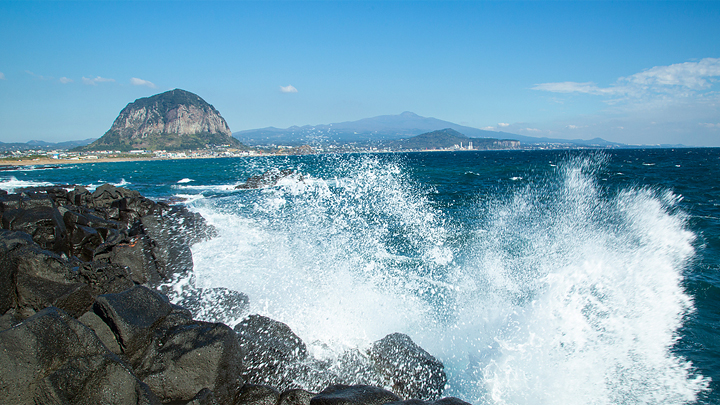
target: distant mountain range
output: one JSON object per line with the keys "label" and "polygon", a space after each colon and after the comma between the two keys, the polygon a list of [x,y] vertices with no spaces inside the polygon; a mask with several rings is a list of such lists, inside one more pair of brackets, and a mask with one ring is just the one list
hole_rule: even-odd
{"label": "distant mountain range", "polygon": [[87,145],[98,139],[96,138],[91,138],[89,139],[74,141],[68,141],[55,143],[35,140],[24,143],[6,143],[0,142],[0,151],[9,151],[42,150],[48,151],[53,150],[64,150]]}
{"label": "distant mountain range", "polygon": [[543,144],[563,144],[579,146],[624,146],[623,144],[606,141],[600,138],[589,140],[577,139],[573,140],[532,137],[497,131],[490,131],[464,126],[430,117],[423,117],[411,112],[404,112],[397,115],[385,115],[353,121],[320,125],[293,126],[285,129],[270,127],[236,132],[232,135],[246,145],[294,145],[331,143],[340,144],[353,142],[358,143],[377,143],[405,139],[425,133],[446,129],[451,129],[469,138],[491,138],[503,140],[516,140],[528,145]]}
{"label": "distant mountain range", "polygon": [[500,140],[496,138],[470,138],[450,128],[429,132],[405,139],[384,141],[380,142],[378,146],[392,150],[417,150],[440,149],[451,149],[455,148],[462,149],[482,150],[505,149],[515,149],[520,147],[520,142],[516,140]]}

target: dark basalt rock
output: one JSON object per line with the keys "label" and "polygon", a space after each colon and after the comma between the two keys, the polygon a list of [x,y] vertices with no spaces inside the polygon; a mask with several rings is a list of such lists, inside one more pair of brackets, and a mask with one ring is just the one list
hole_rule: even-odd
{"label": "dark basalt rock", "polygon": [[283,390],[297,387],[293,385],[293,376],[296,372],[296,364],[307,358],[307,350],[305,345],[299,337],[285,324],[260,315],[251,315],[238,324],[235,328],[242,353],[243,375],[247,382],[254,384],[267,384]]}
{"label": "dark basalt rock", "polygon": [[166,297],[143,286],[137,286],[118,294],[109,294],[99,296],[93,308],[95,313],[109,326],[116,336],[123,353],[131,353],[138,350],[146,341],[153,328],[159,324],[173,309]]}
{"label": "dark basalt rock", "polygon": [[274,186],[280,179],[293,175],[294,171],[290,169],[281,170],[274,168],[267,171],[261,175],[252,176],[246,180],[244,184],[237,185],[234,189],[258,189],[258,188]]}
{"label": "dark basalt rock", "polygon": [[177,302],[177,304],[190,310],[194,319],[197,319],[209,322],[221,322],[226,324],[230,324],[241,318],[248,311],[249,299],[245,294],[232,290],[226,288],[218,287],[219,288],[195,289],[186,290]]}
{"label": "dark basalt rock", "polygon": [[309,405],[311,400],[316,394],[307,391],[302,389],[291,389],[285,391],[280,395],[278,400],[277,405]]}
{"label": "dark basalt rock", "polygon": [[21,320],[48,306],[56,306],[76,317],[86,312],[96,296],[106,293],[117,293],[137,284],[155,286],[192,270],[191,244],[214,235],[214,228],[208,226],[202,217],[182,207],[173,207],[144,198],[138,192],[107,184],[99,187],[92,193],[82,187],[76,187],[71,191],[58,187],[46,187],[27,189],[17,194],[0,193],[0,268],[0,313],[4,314],[12,309],[12,319]]}
{"label": "dark basalt rock", "polygon": [[265,385],[245,384],[239,391],[234,402],[235,405],[277,405],[281,394],[275,388]]}
{"label": "dark basalt rock", "polygon": [[[203,388],[209,388],[220,403],[230,403],[242,383],[240,379],[240,351],[235,333],[224,324],[194,321],[186,309],[170,304],[162,294],[141,286],[137,286],[122,293],[103,295],[98,298],[94,306],[94,313],[107,324],[112,332],[124,359],[130,364],[136,374],[163,402],[192,400]],[[92,327],[107,336],[107,332],[100,329],[94,316],[87,314],[82,317],[87,319]]]}
{"label": "dark basalt rock", "polygon": [[426,400],[433,400],[439,398],[443,391],[447,380],[443,364],[413,342],[408,335],[397,333],[387,336],[373,345],[368,354],[376,371],[385,378],[393,391],[404,398],[414,398]]}
{"label": "dark basalt rock", "polygon": [[382,405],[391,402],[399,401],[402,399],[391,392],[381,388],[372,386],[362,385],[346,386],[348,385],[334,385],[327,388],[311,399],[310,405]]}
{"label": "dark basalt rock", "polygon": [[142,383],[122,361],[105,347],[93,332],[58,308],[47,308],[10,329],[0,332],[0,392],[4,402],[20,404],[72,403],[85,404],[160,404],[146,384]]}

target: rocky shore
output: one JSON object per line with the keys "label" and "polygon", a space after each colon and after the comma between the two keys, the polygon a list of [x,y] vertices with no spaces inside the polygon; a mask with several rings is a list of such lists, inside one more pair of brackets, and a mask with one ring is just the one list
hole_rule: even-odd
{"label": "rocky shore", "polygon": [[[191,282],[179,289],[171,280],[192,279],[191,244],[215,236],[215,231],[201,216],[181,206],[152,201],[131,190],[104,184],[92,192],[78,186],[35,188],[0,194],[0,359],[0,397],[9,404],[244,404],[253,405],[418,404],[466,404],[457,398],[440,398],[447,382],[442,363],[414,343],[408,336],[396,332],[376,342],[366,351],[350,350],[333,360],[319,360],[309,355],[306,345],[287,325],[260,315],[247,315],[248,297],[240,292],[224,289],[197,289]],[[234,328],[223,323],[229,317],[245,316]]]}

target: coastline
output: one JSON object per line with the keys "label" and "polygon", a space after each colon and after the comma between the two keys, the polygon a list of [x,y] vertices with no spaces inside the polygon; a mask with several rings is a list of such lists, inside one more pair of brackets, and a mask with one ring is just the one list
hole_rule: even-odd
{"label": "coastline", "polygon": [[50,165],[59,164],[83,164],[90,163],[113,162],[128,162],[135,161],[158,160],[171,160],[169,159],[151,157],[130,157],[126,158],[109,158],[87,159],[71,160],[73,159],[60,159],[44,158],[28,160],[19,160],[15,161],[11,160],[0,160],[0,167],[12,166]]}

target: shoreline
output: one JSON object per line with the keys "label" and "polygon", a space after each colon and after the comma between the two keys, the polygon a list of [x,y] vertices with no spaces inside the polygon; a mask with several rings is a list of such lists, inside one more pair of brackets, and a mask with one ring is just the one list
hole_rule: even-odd
{"label": "shoreline", "polygon": [[49,165],[72,164],[102,163],[107,162],[130,162],[135,161],[158,160],[170,160],[170,159],[147,157],[130,157],[126,158],[109,158],[87,159],[74,160],[68,159],[59,159],[45,158],[29,160],[20,160],[16,161],[4,160],[0,160],[0,167],[17,166]]}

